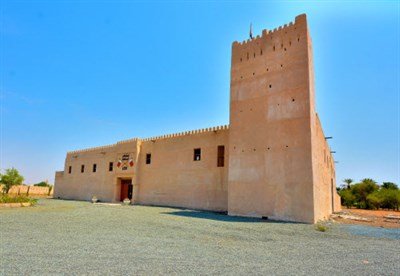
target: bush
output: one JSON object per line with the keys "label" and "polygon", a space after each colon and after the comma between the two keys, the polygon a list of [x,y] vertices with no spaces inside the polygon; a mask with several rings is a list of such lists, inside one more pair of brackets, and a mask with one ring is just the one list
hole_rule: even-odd
{"label": "bush", "polygon": [[363,179],[362,182],[351,186],[351,192],[355,197],[355,204],[358,208],[367,209],[372,207],[368,205],[367,197],[379,189],[379,187],[376,183],[376,182],[371,179]]}
{"label": "bush", "polygon": [[338,191],[340,196],[341,196],[341,204],[347,207],[347,208],[351,208],[353,206],[356,199],[354,195],[352,194],[351,190],[347,189],[346,189]]}
{"label": "bush", "polygon": [[0,203],[31,203],[32,205],[36,204],[37,200],[26,196],[15,196],[1,195],[0,198]]}
{"label": "bush", "polygon": [[46,182],[42,181],[42,182],[37,183],[32,186],[46,187],[51,186]]}
{"label": "bush", "polygon": [[318,231],[322,232],[326,232],[328,229],[328,227],[327,226],[320,223],[318,223],[315,225],[315,229]]}
{"label": "bush", "polygon": [[400,191],[398,190],[392,189],[388,189],[382,188],[378,193],[378,195],[381,201],[381,203],[380,207],[383,208],[391,209],[395,210],[399,210],[400,204]]}
{"label": "bush", "polygon": [[379,194],[379,192],[375,192],[373,193],[368,195],[366,200],[366,204],[368,209],[379,209],[381,205],[382,199]]}

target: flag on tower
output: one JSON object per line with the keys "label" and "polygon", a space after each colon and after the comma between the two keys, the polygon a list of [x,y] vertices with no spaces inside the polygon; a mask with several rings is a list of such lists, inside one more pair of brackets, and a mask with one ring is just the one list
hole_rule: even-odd
{"label": "flag on tower", "polygon": [[249,32],[250,39],[253,39],[252,30],[252,22],[250,25],[250,34]]}

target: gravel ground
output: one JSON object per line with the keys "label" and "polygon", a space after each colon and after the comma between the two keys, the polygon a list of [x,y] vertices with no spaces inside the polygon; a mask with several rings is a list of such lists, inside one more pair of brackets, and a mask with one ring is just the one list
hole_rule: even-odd
{"label": "gravel ground", "polygon": [[51,274],[108,275],[149,275],[172,274],[184,275],[197,274],[242,275],[251,274],[276,275],[400,275],[400,232],[380,233],[375,227],[372,235],[367,231],[355,230],[346,225],[331,225],[327,232],[316,231],[314,225],[276,222],[254,219],[231,217],[220,214],[182,209],[138,206],[112,206],[96,205],[86,202],[41,199],[36,207],[0,209],[1,254],[0,259],[0,275],[47,275]]}

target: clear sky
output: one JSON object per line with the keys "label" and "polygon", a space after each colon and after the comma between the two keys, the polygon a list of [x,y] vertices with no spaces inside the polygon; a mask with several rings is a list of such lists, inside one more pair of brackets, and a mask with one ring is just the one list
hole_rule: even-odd
{"label": "clear sky", "polygon": [[18,169],[29,185],[48,179],[53,184],[55,170],[62,170],[67,151],[110,144],[134,137],[142,138],[225,124],[229,124],[230,59],[232,41],[248,39],[250,22],[254,35],[261,34],[262,29],[272,29],[294,20],[296,15],[306,12],[313,42],[317,107],[326,136],[334,136],[329,142],[332,150],[336,151],[338,186],[343,178],[372,178],[380,182],[391,181],[400,184],[399,162],[400,142],[399,132],[400,110],[400,1],[158,1],[38,1],[0,0],[0,30],[1,156],[0,171],[13,166]]}

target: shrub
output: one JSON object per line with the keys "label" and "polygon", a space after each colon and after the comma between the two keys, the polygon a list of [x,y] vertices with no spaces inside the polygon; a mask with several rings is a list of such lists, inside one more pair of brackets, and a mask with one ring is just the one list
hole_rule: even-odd
{"label": "shrub", "polygon": [[318,223],[315,225],[315,229],[318,231],[322,232],[326,232],[328,229],[328,227],[327,226],[320,223]]}
{"label": "shrub", "polygon": [[26,196],[15,196],[1,195],[0,198],[0,203],[31,203],[32,205],[36,204],[37,200]]}
{"label": "shrub", "polygon": [[339,194],[341,197],[341,204],[349,208],[353,206],[356,199],[354,195],[352,194],[351,190],[347,189],[343,189],[345,190],[340,190]]}
{"label": "shrub", "polygon": [[366,204],[368,209],[379,209],[381,205],[382,201],[382,199],[379,194],[379,192],[375,192],[373,193],[368,195],[366,200]]}
{"label": "shrub", "polygon": [[392,189],[381,188],[381,189],[378,193],[378,195],[381,201],[381,208],[393,209],[394,210],[399,210],[400,204],[400,190]]}
{"label": "shrub", "polygon": [[32,186],[46,187],[50,186],[47,182],[43,181],[38,183],[37,183]]}
{"label": "shrub", "polygon": [[367,196],[371,194],[379,189],[379,187],[375,181],[371,179],[363,179],[362,182],[351,186],[351,192],[355,197],[355,205],[359,208],[365,209],[371,207],[368,205]]}

